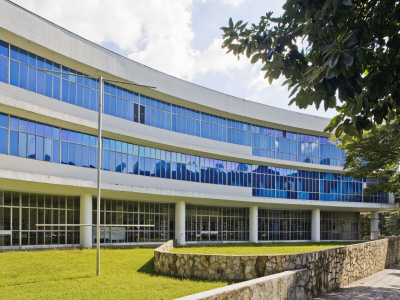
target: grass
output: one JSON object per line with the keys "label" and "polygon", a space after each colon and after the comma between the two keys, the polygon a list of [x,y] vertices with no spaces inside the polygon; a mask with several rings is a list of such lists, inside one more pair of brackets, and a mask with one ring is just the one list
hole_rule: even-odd
{"label": "grass", "polygon": [[307,242],[299,243],[294,243],[275,242],[271,243],[247,244],[219,244],[195,246],[191,247],[190,246],[174,248],[170,252],[181,253],[212,254],[241,255],[262,255],[285,254],[301,253],[321,250],[354,244],[357,242],[329,242],[311,243]]}
{"label": "grass", "polygon": [[101,276],[96,278],[96,253],[95,249],[52,250],[28,252],[0,252],[0,299],[171,299],[227,285],[227,283],[175,278],[159,275],[154,272],[153,263],[153,249],[145,248],[134,248],[130,249],[101,249]]}
{"label": "grass", "polygon": [[[160,299],[172,299],[228,285],[224,282],[217,282],[176,278],[158,275],[153,269],[153,249],[145,248],[133,248],[129,249],[101,249],[101,277],[96,277],[96,249],[53,250],[25,252],[13,251],[0,253],[0,299]],[[238,255],[242,254],[283,254],[307,252],[348,245],[353,243],[268,243],[264,244],[230,244],[208,245],[191,247],[173,248],[173,252],[187,253],[226,254]]]}

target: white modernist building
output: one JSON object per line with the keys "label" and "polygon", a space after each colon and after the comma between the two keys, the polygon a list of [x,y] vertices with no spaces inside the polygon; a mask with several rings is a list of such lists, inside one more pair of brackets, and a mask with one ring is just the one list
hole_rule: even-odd
{"label": "white modernist building", "polygon": [[[159,243],[174,238],[178,244],[209,242],[300,240],[359,240],[359,212],[373,212],[373,239],[377,233],[377,212],[392,210],[395,206],[390,195],[365,195],[362,189],[373,180],[357,180],[342,176],[343,153],[329,141],[329,136],[323,130],[330,120],[275,108],[226,95],[173,77],[135,62],[92,43],[8,1],[1,0],[0,5],[0,237],[2,249],[38,247],[79,246],[90,247],[96,242],[95,227],[65,226],[65,224],[96,224],[96,185],[99,76],[105,77],[104,92],[102,186],[100,221],[102,225],[100,243],[107,244]],[[133,82],[144,86],[129,85],[120,82]],[[135,227],[134,224],[155,226]],[[54,224],[44,227],[37,224]]]}

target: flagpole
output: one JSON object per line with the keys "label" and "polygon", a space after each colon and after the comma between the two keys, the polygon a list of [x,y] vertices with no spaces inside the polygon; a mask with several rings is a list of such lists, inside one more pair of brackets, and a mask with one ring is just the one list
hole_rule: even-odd
{"label": "flagpole", "polygon": [[101,75],[99,78],[99,95],[98,118],[98,152],[97,175],[97,217],[96,238],[97,246],[96,244],[97,252],[97,276],[100,276],[100,214],[101,192],[101,171],[102,163],[101,165],[102,159],[102,118],[103,96],[103,78]]}

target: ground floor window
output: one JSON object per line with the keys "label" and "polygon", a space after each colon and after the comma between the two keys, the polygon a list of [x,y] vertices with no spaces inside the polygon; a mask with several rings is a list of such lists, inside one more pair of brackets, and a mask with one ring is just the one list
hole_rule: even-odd
{"label": "ground floor window", "polygon": [[192,205],[186,205],[186,241],[189,242],[197,241],[201,242],[216,241],[248,241],[249,237],[249,208],[233,208]]}
{"label": "ground floor window", "polygon": [[[100,243],[129,243],[152,242],[164,242],[172,238],[173,228],[173,220],[170,216],[174,214],[173,205],[160,203],[128,201],[105,199],[101,199],[100,224],[121,225],[127,225],[122,227],[110,226],[101,227],[100,232]],[[93,221],[96,225],[97,215],[97,200],[93,198]],[[93,243],[96,243],[96,228],[93,226]],[[155,226],[145,226],[137,227],[128,225],[153,225]]]}
{"label": "ground floor window", "polygon": [[[1,220],[0,228],[5,233],[2,237],[1,246],[8,247],[12,246],[16,247],[23,246],[50,245],[72,245],[79,244],[79,226],[61,226],[67,224],[79,224],[79,197],[13,192],[6,191],[1,194],[0,201]],[[37,224],[60,224],[60,226],[36,226]]]}
{"label": "ground floor window", "polygon": [[[80,197],[16,192],[8,191],[0,192],[0,248],[8,248],[32,246],[80,245]],[[175,238],[175,204],[124,200],[102,199],[101,203],[100,220],[101,227],[100,234],[100,242],[104,244],[135,243],[161,243]],[[209,206],[186,204],[185,227],[185,236],[187,242],[249,241],[249,223],[250,213],[249,208]],[[258,213],[258,241],[311,240],[311,210],[276,210],[259,208]],[[322,211],[320,217],[320,240],[359,240],[359,213],[353,212],[332,212]],[[92,216],[94,225],[97,219],[97,199],[93,197]],[[96,244],[96,227],[92,226],[93,234],[92,242]],[[38,226],[38,224],[53,224],[50,226]]]}
{"label": "ground floor window", "polygon": [[258,216],[258,237],[259,241],[268,241],[291,240],[311,240],[311,212],[307,211],[273,210],[259,209]]}
{"label": "ground floor window", "polygon": [[320,228],[321,240],[359,240],[359,213],[355,212],[321,212],[321,224]]}

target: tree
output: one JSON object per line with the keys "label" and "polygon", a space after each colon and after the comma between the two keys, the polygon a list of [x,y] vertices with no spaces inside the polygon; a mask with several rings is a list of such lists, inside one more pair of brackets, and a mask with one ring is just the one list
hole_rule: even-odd
{"label": "tree", "polygon": [[[275,18],[270,11],[261,17],[259,23],[249,25],[241,20],[235,23],[230,19],[227,27],[222,27],[224,40],[222,46],[239,58],[244,55],[251,59],[251,63],[261,63],[265,76],[270,82],[282,76],[286,79],[284,83],[291,92],[290,104],[294,103],[302,109],[314,104],[318,110],[322,104],[325,109],[336,108],[338,114],[324,130],[335,131],[336,137],[342,140],[341,146],[347,153],[345,168],[349,171],[345,174],[356,178],[375,176],[379,179],[377,183],[369,186],[366,192],[374,193],[384,191],[398,193],[400,189],[400,176],[398,172],[400,155],[400,1],[390,0],[287,0],[283,7],[284,11],[283,15]],[[393,212],[383,218],[393,234],[399,233],[399,212]],[[369,223],[366,216],[364,224]]]}
{"label": "tree", "polygon": [[388,235],[400,235],[400,209],[385,214],[385,227],[388,233]]}
{"label": "tree", "polygon": [[355,178],[374,177],[378,178],[376,184],[368,186],[367,192],[375,193],[378,192],[390,192],[395,194],[395,196],[399,195],[400,189],[400,174],[398,170],[400,163],[400,147],[399,142],[395,140],[400,131],[399,127],[400,119],[397,119],[389,124],[381,125],[368,132],[364,132],[363,137],[348,137],[339,144],[339,147],[346,152],[344,167],[347,171],[345,175]]}
{"label": "tree", "polygon": [[362,238],[367,237],[369,237],[371,234],[371,215],[369,214],[360,214],[360,235]]}
{"label": "tree", "polygon": [[[400,120],[398,118],[391,123],[378,126],[372,130],[363,134],[361,138],[354,137],[348,138],[338,146],[346,151],[346,155],[344,167],[347,171],[345,175],[355,178],[361,178],[373,176],[377,179],[377,182],[368,186],[363,192],[372,194],[384,192],[390,192],[394,193],[396,202],[400,202],[400,176],[399,172],[400,156],[400,148],[398,142],[395,141],[395,137],[398,133]],[[400,235],[400,208],[395,211],[379,215],[380,235]],[[361,228],[364,235],[368,235],[368,226],[370,226],[370,215],[361,215]]]}
{"label": "tree", "polygon": [[[377,124],[390,121],[400,115],[400,1],[390,0],[287,0],[283,7],[284,11],[283,15],[276,18],[269,12],[262,16],[258,24],[249,25],[241,21],[234,23],[230,18],[228,27],[222,27],[224,41],[222,46],[239,58],[244,55],[251,59],[251,63],[261,62],[263,70],[270,83],[281,76],[286,78],[284,83],[292,93],[290,104],[294,103],[302,109],[314,104],[318,109],[322,104],[325,109],[336,108],[339,113],[325,130],[334,131],[339,138],[343,132],[348,135],[360,137],[364,131],[369,131]],[[396,139],[400,139],[400,136],[396,130]],[[299,46],[303,43],[304,47]]]}

